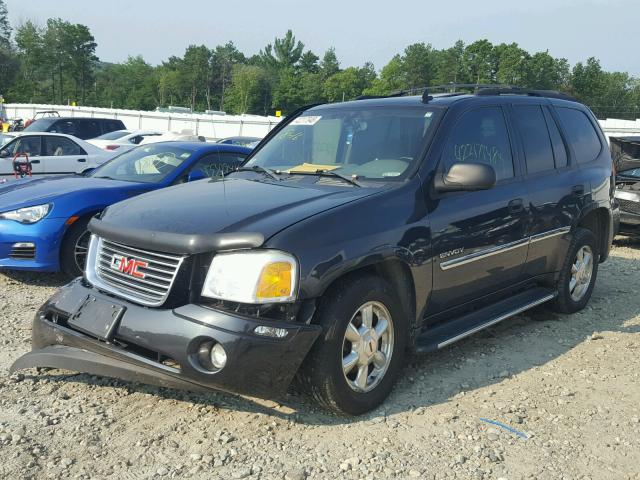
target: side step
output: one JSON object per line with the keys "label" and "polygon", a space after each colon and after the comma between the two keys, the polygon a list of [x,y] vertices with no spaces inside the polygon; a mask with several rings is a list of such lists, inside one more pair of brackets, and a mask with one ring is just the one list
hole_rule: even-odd
{"label": "side step", "polygon": [[523,292],[497,303],[488,306],[455,319],[436,326],[421,333],[416,340],[415,349],[417,353],[428,353],[442,348],[475,333],[532,308],[555,298],[557,293],[550,289],[539,287]]}

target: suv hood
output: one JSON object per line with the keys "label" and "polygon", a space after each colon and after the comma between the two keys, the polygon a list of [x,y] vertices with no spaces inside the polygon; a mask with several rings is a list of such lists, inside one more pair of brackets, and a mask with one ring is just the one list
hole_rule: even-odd
{"label": "suv hood", "polygon": [[203,180],[149,193],[115,204],[107,209],[100,220],[93,219],[89,227],[91,231],[110,240],[136,247],[171,253],[190,254],[227,249],[259,247],[267,239],[281,230],[304,219],[324,211],[379,192],[381,188],[328,187],[304,186],[291,182],[264,182],[232,177],[225,180]]}

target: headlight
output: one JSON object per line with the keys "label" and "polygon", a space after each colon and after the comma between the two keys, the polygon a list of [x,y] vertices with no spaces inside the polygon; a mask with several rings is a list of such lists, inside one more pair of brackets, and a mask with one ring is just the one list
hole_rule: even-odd
{"label": "headlight", "polygon": [[256,250],[240,252],[224,253],[215,255],[209,269],[202,292],[202,296],[241,303],[258,304],[286,302],[293,301],[296,296],[298,269],[297,260],[292,256],[283,252],[271,250]]}
{"label": "headlight", "polygon": [[40,205],[22,208],[8,212],[0,213],[0,219],[13,220],[25,224],[33,224],[43,219],[49,212],[51,208],[51,204],[43,204],[45,205]]}

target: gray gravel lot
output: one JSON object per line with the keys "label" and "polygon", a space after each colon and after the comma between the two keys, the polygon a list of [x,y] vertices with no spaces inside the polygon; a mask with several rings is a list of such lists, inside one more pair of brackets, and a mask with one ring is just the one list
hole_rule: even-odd
{"label": "gray gravel lot", "polygon": [[[8,378],[10,362],[30,349],[31,318],[36,308],[64,281],[55,275],[0,274],[1,337],[0,362],[0,478],[128,478],[369,479],[389,478],[466,479],[640,479],[640,244],[624,239],[617,243],[610,260],[602,266],[592,301],[585,311],[571,316],[559,316],[542,309],[515,318],[434,354],[410,359],[390,399],[372,414],[354,419],[337,418],[317,409],[309,399],[294,393],[280,403],[223,394],[196,395],[55,370],[38,375],[34,370]],[[517,432],[511,432],[481,419],[501,422]]]}

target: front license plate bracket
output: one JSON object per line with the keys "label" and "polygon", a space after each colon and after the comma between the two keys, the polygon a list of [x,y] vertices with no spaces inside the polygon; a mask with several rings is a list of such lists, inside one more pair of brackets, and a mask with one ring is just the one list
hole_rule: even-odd
{"label": "front license plate bracket", "polygon": [[121,319],[127,307],[113,302],[103,300],[89,294],[74,314],[69,318],[68,323],[72,328],[97,338],[104,341],[108,341],[112,340]]}

